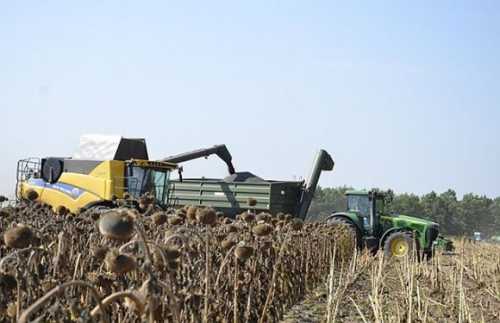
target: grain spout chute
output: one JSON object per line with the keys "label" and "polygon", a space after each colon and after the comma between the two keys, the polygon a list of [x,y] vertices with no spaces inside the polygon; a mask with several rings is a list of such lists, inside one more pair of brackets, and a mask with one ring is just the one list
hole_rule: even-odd
{"label": "grain spout chute", "polygon": [[329,171],[333,170],[334,166],[334,162],[332,158],[327,151],[321,149],[318,153],[314,161],[312,170],[310,175],[306,183],[305,188],[302,194],[300,205],[300,209],[298,213],[298,217],[304,219],[306,216],[312,201],[322,171]]}
{"label": "grain spout chute", "polygon": [[228,171],[231,175],[235,173],[235,169],[232,163],[232,157],[229,151],[225,145],[216,145],[209,148],[205,148],[191,151],[168,157],[162,159],[163,162],[180,163],[187,161],[193,160],[198,158],[207,157],[213,154],[217,155],[221,159],[225,162],[228,168]]}

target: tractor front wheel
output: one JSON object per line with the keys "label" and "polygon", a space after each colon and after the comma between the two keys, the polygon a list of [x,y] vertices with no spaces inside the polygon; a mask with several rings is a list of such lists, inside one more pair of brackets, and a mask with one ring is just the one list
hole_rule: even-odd
{"label": "tractor front wheel", "polygon": [[414,238],[412,232],[394,232],[388,236],[384,243],[384,253],[386,257],[400,259],[413,254],[414,242]]}

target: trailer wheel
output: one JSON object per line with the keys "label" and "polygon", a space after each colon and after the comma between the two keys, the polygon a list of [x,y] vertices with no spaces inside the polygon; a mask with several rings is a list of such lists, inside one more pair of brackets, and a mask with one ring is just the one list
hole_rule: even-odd
{"label": "trailer wheel", "polygon": [[327,219],[327,224],[336,225],[342,225],[348,228],[352,237],[353,237],[354,243],[354,244],[357,248],[361,248],[361,235],[358,229],[355,224],[348,220],[340,217],[335,217]]}
{"label": "trailer wheel", "polygon": [[400,231],[392,233],[388,236],[384,243],[384,255],[389,258],[393,258],[400,259],[413,254],[414,242],[415,244],[413,233],[404,231]]}

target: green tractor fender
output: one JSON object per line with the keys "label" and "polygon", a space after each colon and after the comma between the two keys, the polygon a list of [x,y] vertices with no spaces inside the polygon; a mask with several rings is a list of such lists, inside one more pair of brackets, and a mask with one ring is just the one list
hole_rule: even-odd
{"label": "green tractor fender", "polygon": [[333,219],[342,219],[353,224],[359,232],[359,233],[363,233],[363,229],[359,217],[354,214],[346,212],[338,212],[329,216],[326,220],[327,222]]}
{"label": "green tractor fender", "polygon": [[356,237],[356,243],[359,250],[362,246],[362,237],[364,236],[364,232],[362,226],[360,222],[360,218],[355,214],[346,212],[339,212],[331,215],[326,219],[326,223],[337,222],[341,222],[347,224],[353,230]]}

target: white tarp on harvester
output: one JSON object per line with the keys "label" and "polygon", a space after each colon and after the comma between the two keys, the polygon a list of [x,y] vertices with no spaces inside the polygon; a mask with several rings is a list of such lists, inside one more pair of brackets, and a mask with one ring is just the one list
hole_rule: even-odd
{"label": "white tarp on harvester", "polygon": [[118,135],[107,135],[89,134],[87,135],[82,135],[80,138],[80,143],[79,150],[74,154],[73,158],[77,159],[94,160],[113,160],[116,153],[119,145],[121,141],[122,137]]}
{"label": "white tarp on harvester", "polygon": [[73,158],[77,159],[92,160],[120,160],[139,159],[148,160],[147,146],[144,138],[126,138],[116,135],[100,135],[95,134],[91,135],[83,135],[80,139],[80,149],[74,154]]}

